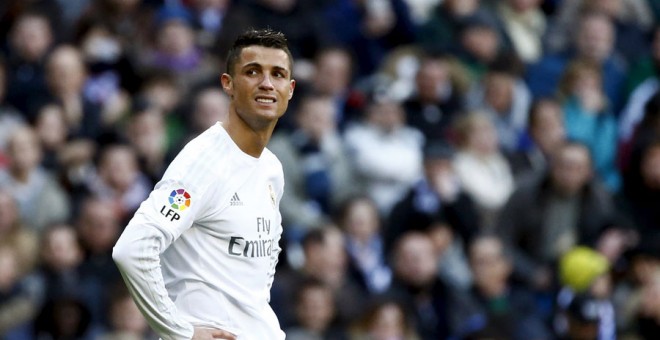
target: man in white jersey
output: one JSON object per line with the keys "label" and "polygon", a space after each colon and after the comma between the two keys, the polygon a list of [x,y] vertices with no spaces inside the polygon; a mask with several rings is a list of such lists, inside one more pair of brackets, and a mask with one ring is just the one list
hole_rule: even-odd
{"label": "man in white jersey", "polygon": [[217,123],[186,145],[170,165],[150,196],[143,202],[115,246],[113,256],[134,299],[156,333],[163,339],[238,339],[242,340],[285,339],[276,316],[268,304],[275,267],[280,249],[278,243],[282,233],[279,205],[284,186],[282,167],[279,161],[266,147],[277,121],[285,113],[296,83],[290,76],[293,62],[284,34],[270,30],[251,30],[237,38],[227,56],[227,72],[221,75],[221,84],[230,98],[229,114],[225,123]]}

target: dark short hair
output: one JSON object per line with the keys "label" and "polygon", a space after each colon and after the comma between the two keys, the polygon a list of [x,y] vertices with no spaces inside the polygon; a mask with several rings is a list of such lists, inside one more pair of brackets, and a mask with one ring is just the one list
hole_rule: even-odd
{"label": "dark short hair", "polygon": [[234,68],[237,61],[240,57],[243,48],[250,46],[259,46],[283,50],[287,55],[289,59],[289,66],[292,72],[293,64],[293,57],[288,47],[288,43],[285,35],[281,32],[273,30],[268,28],[269,29],[249,29],[236,38],[232,46],[228,52],[226,63],[226,72],[233,75]]}

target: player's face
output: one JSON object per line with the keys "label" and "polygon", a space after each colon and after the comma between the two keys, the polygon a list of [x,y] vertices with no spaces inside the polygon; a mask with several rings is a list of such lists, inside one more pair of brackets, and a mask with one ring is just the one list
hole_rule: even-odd
{"label": "player's face", "polygon": [[291,79],[290,61],[287,54],[283,50],[258,46],[248,46],[243,49],[234,70],[233,75],[223,74],[222,79],[223,87],[230,97],[236,114],[251,127],[256,128],[270,124],[282,116],[288,107],[288,103],[292,96],[295,85],[295,81]]}

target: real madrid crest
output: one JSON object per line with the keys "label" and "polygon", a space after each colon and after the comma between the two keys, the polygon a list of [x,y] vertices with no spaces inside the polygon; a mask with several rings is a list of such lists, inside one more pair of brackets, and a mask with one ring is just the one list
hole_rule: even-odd
{"label": "real madrid crest", "polygon": [[270,195],[271,201],[273,208],[276,208],[276,196],[272,186],[273,185],[269,183],[268,186],[268,190]]}

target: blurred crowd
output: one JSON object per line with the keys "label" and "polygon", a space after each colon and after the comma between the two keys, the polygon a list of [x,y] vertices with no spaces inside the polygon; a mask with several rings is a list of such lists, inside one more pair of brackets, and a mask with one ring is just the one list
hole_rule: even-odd
{"label": "blurred crowd", "polygon": [[0,2],[0,339],[151,339],[155,337],[130,298],[111,257],[112,248],[124,226],[184,144],[226,116],[228,99],[219,86],[225,54],[234,38],[246,28],[273,28],[286,33],[295,61],[296,94],[268,146],[283,163],[286,185],[281,205],[285,234],[270,301],[290,339],[411,340],[467,339],[658,339],[660,328],[660,2],[652,0],[4,0]]}

